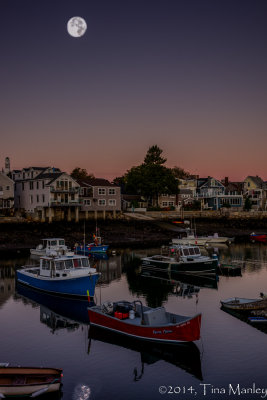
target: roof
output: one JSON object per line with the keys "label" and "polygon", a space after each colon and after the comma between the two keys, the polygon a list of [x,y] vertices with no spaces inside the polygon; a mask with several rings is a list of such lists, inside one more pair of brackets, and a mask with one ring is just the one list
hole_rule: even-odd
{"label": "roof", "polygon": [[199,188],[207,184],[208,182],[208,187],[210,187],[209,181],[210,182],[211,180],[215,180],[217,184],[214,186],[224,186],[222,182],[219,180],[215,178],[211,177],[206,177],[208,178],[201,178],[197,179],[197,187]]}
{"label": "roof", "polygon": [[243,190],[243,183],[241,182],[228,182],[227,186],[226,184],[225,187],[227,192],[231,192],[235,191],[240,192]]}
{"label": "roof", "polygon": [[193,190],[189,189],[185,189],[181,188],[180,190],[179,188],[179,194],[193,194]]}
{"label": "roof", "polygon": [[263,184],[264,186],[264,181],[258,176],[247,176],[247,179],[246,177],[245,181],[249,179],[255,183],[255,185],[259,186],[257,187],[262,187]]}
{"label": "roof", "polygon": [[33,178],[34,180],[45,179],[51,179],[51,182],[55,180],[60,176],[65,173],[63,172],[55,172],[53,173],[41,173],[34,178]]}
{"label": "roof", "polygon": [[107,180],[102,178],[87,178],[89,179],[85,179],[79,180],[81,179],[76,180],[80,185],[81,187],[88,186],[95,186],[104,187],[102,186],[111,187],[119,187],[118,185],[111,183]]}

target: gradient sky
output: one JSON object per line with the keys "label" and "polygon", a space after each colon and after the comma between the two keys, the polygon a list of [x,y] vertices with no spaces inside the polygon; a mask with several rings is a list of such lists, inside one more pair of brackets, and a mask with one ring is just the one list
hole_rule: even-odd
{"label": "gradient sky", "polygon": [[[0,44],[1,48],[0,77],[1,88],[0,97],[0,166],[4,166],[4,157],[10,156],[12,170],[32,166],[55,166],[69,172],[76,166],[85,168],[96,176],[111,179],[125,173],[127,169],[142,162],[149,146],[156,144],[162,148],[169,167],[177,165],[195,174],[220,178],[227,176],[232,180],[242,180],[248,175],[258,175],[267,181],[267,22],[267,0],[0,0],[1,25]],[[72,38],[66,31],[67,20],[78,15],[87,21],[87,33],[81,38]]]}

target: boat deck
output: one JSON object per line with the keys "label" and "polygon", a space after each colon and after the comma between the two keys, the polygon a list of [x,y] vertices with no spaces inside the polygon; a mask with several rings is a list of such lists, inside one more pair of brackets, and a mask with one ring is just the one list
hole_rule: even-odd
{"label": "boat deck", "polygon": [[144,310],[143,315],[143,322],[140,311],[135,313],[135,318],[131,319],[130,317],[120,320],[114,316],[114,313],[110,314],[106,314],[101,311],[100,307],[98,308],[93,307],[94,311],[98,312],[99,314],[103,314],[110,318],[122,321],[124,323],[132,325],[141,326],[159,327],[160,326],[173,326],[174,324],[178,324],[186,321],[191,318],[184,316],[182,316],[166,312],[164,307],[160,307],[156,309]]}

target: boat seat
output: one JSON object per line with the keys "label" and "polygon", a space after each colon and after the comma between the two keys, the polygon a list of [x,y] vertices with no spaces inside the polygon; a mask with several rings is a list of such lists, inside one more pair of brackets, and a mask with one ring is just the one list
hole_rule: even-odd
{"label": "boat seat", "polygon": [[159,307],[154,309],[144,311],[143,315],[144,317],[144,325],[152,325],[150,326],[157,325],[162,325],[170,322],[168,318],[164,307]]}

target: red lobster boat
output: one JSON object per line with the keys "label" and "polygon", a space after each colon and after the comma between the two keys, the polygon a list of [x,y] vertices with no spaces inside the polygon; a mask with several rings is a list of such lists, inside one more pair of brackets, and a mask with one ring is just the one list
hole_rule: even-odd
{"label": "red lobster boat", "polygon": [[137,300],[131,303],[126,301],[113,302],[106,302],[99,306],[88,307],[90,324],[122,334],[127,336],[144,340],[166,343],[193,342],[200,339],[201,313],[193,317],[183,316],[167,312],[164,307],[152,308],[144,306],[141,301]]}

